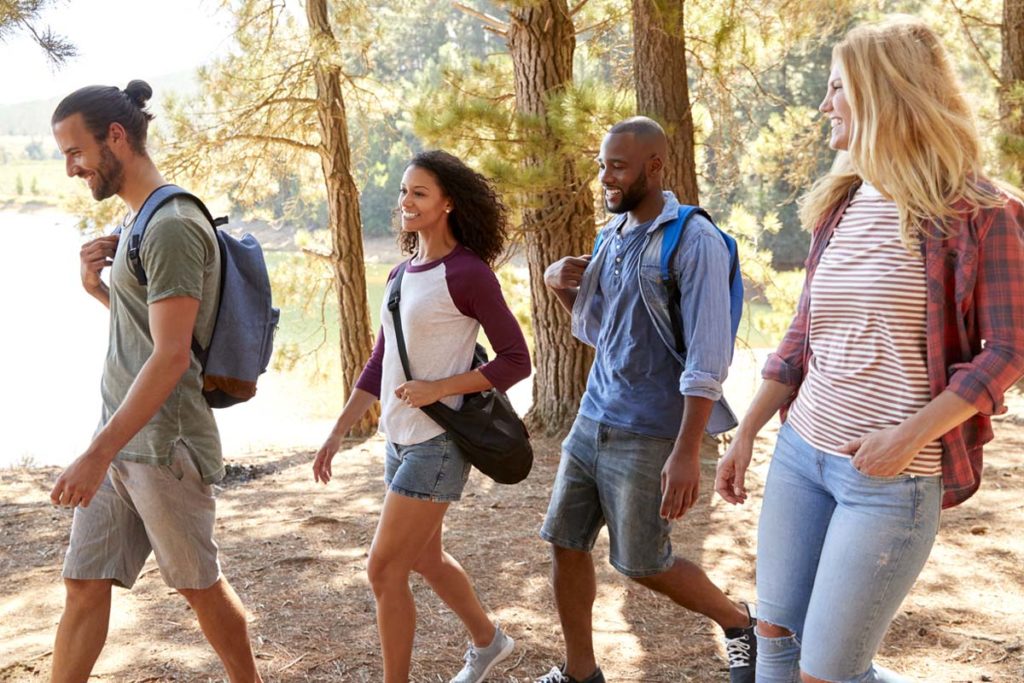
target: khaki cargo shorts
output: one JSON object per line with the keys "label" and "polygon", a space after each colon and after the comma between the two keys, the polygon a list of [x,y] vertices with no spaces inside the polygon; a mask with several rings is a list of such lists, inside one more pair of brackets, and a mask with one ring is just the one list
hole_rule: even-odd
{"label": "khaki cargo shorts", "polygon": [[75,507],[69,545],[63,568],[63,577],[67,579],[111,579],[122,587],[131,588],[152,550],[155,554],[160,573],[168,586],[178,589],[204,589],[214,584],[220,576],[218,548],[213,539],[215,516],[215,499],[211,485],[204,484],[192,453],[180,442],[174,446],[170,465],[153,465],[117,460],[112,463],[102,484],[87,508]]}

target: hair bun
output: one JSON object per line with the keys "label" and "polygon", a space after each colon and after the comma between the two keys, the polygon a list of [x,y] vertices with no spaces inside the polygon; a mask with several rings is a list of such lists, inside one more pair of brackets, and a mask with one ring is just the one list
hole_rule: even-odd
{"label": "hair bun", "polygon": [[151,86],[144,81],[136,79],[129,82],[123,91],[132,103],[140,109],[144,108],[153,94]]}

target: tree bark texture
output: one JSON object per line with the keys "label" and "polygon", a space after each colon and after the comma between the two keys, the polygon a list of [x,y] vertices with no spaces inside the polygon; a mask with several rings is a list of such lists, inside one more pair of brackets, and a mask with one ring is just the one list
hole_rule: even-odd
{"label": "tree bark texture", "polygon": [[572,337],[567,313],[544,285],[543,273],[549,264],[565,256],[590,253],[595,231],[593,198],[586,179],[579,176],[572,151],[559,141],[548,122],[550,98],[564,92],[573,82],[573,56],[575,48],[575,28],[565,0],[543,0],[511,11],[507,41],[514,64],[516,111],[518,115],[539,122],[547,142],[544,153],[527,157],[526,168],[538,168],[546,164],[554,164],[560,178],[558,185],[526,196],[523,220],[531,286],[531,302],[535,343],[533,404],[526,420],[534,432],[553,434],[567,430],[575,417],[593,357],[591,349]]}
{"label": "tree bark texture", "polygon": [[1014,90],[1020,87],[1024,78],[1024,0],[1004,0],[1001,34],[1002,41],[1001,80],[999,92],[1000,113],[1005,140],[1002,146],[1004,153],[1016,172],[1015,182],[1024,181],[1024,104],[1019,96],[1014,97]]}
{"label": "tree bark texture", "polygon": [[684,0],[633,0],[634,80],[638,114],[650,117],[662,124],[668,137],[668,158],[665,162],[664,187],[673,191],[681,203],[697,204],[699,197],[695,164],[694,131],[688,88],[684,25]]}
{"label": "tree bark texture", "polygon": [[[306,10],[311,42],[314,49],[317,109],[321,139],[319,150],[326,186],[332,244],[331,253],[339,311],[340,353],[343,395],[347,397],[372,351],[373,338],[369,312],[358,190],[351,174],[351,160],[346,113],[341,87],[340,48],[331,28],[326,0],[307,0]],[[375,432],[380,408],[375,406],[351,431],[352,436],[369,436]]]}

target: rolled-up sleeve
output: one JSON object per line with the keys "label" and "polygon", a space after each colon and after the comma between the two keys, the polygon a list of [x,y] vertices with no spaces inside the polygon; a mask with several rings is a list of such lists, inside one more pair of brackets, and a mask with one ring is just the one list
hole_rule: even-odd
{"label": "rolled-up sleeve", "polygon": [[733,349],[730,312],[729,267],[729,253],[724,241],[713,226],[705,220],[695,217],[685,229],[696,233],[685,240],[677,265],[679,269],[680,307],[683,337],[686,348],[686,361],[679,379],[679,390],[682,395],[703,397],[717,402],[722,396],[722,384],[727,376]]}
{"label": "rolled-up sleeve", "polygon": [[769,355],[761,374],[764,379],[776,381],[791,386],[801,385],[804,373],[804,353],[806,348],[809,310],[809,287],[806,280],[798,301],[796,314],[776,351]]}
{"label": "rolled-up sleeve", "polygon": [[1013,199],[1006,207],[996,210],[988,230],[980,244],[974,298],[979,336],[984,340],[982,350],[968,362],[954,364],[948,369],[951,373],[948,388],[976,408],[983,416],[1004,413],[1004,392],[1024,375],[1024,207]]}

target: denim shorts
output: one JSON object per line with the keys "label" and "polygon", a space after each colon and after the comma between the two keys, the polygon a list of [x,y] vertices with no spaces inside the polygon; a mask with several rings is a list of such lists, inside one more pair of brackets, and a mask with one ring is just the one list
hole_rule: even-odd
{"label": "denim shorts", "polygon": [[610,565],[628,577],[643,577],[662,573],[671,567],[673,561],[670,537],[671,523],[660,516],[662,469],[674,446],[674,440],[647,436],[625,431],[578,415],[568,436],[562,444],[562,454],[545,520],[540,531],[541,538],[555,546],[590,552],[602,526],[607,524],[610,542]]}
{"label": "denim shorts", "polygon": [[459,500],[468,478],[471,465],[458,446],[445,432],[419,444],[405,445],[386,442],[385,483],[389,490],[404,496],[438,502],[453,502]]}
{"label": "denim shorts", "polygon": [[758,529],[757,578],[758,618],[792,631],[795,635],[781,638],[758,637],[757,681],[800,681],[800,670],[823,680],[859,683],[904,680],[872,663],[889,624],[927,561],[938,529],[942,494],[941,477],[900,475],[888,479],[866,475],[855,468],[850,457],[823,452],[808,444],[789,424],[782,425],[767,478]]}

